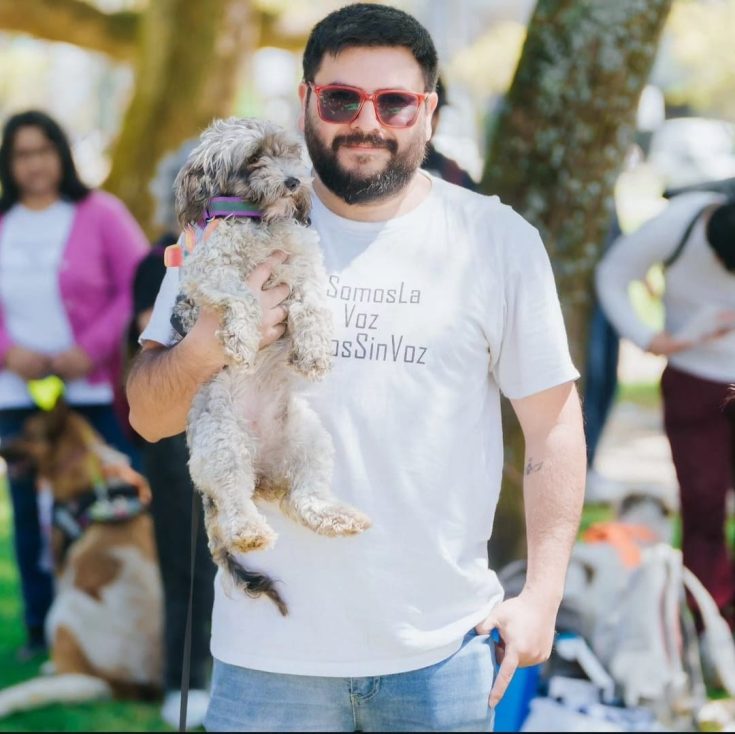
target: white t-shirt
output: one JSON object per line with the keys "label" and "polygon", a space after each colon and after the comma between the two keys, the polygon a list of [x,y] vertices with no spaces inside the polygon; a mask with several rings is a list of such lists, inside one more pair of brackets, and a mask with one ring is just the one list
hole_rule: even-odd
{"label": "white t-shirt", "polygon": [[[76,209],[74,205],[65,201],[58,201],[43,210],[32,210],[20,204],[13,206],[5,216],[0,237],[0,290],[5,326],[13,342],[30,350],[49,355],[58,354],[74,346],[74,337],[59,288],[59,270],[63,262],[63,254],[71,229]],[[23,378],[3,368],[0,372],[0,409],[32,407],[33,403]],[[67,383],[65,398],[71,404],[94,404],[110,402],[113,396],[111,386],[106,383],[90,384],[85,378]]]}
{"label": "white t-shirt", "polygon": [[[491,532],[503,465],[499,388],[511,398],[520,398],[575,379],[549,261],[536,230],[496,198],[483,197],[432,177],[430,197],[406,215],[381,223],[356,222],[332,214],[315,196],[311,221],[319,233],[329,280],[327,299],[335,317],[334,366],[326,379],[303,390],[333,438],[336,452],[333,488],[336,495],[367,513],[374,525],[365,533],[351,538],[323,538],[284,517],[276,506],[261,502],[261,508],[279,537],[274,549],[243,556],[244,566],[276,578],[290,615],[282,618],[271,601],[226,590],[217,577],[213,617],[212,654],[226,663],[278,673],[332,676],[388,675],[431,665],[456,652],[465,633],[502,600],[503,591],[494,572],[488,569],[486,543]],[[151,322],[141,338],[170,344],[168,319],[176,290],[176,273],[168,273]]]}
{"label": "white t-shirt", "polygon": [[[691,192],[674,197],[664,210],[637,230],[613,243],[597,269],[596,280],[600,301],[608,317],[620,334],[646,350],[656,332],[639,319],[630,300],[628,288],[631,281],[644,279],[651,266],[665,261],[673,252],[693,218],[706,207],[724,202],[726,197],[712,192]],[[735,274],[728,272],[716,257],[706,238],[705,218],[701,217],[695,225],[681,254],[666,272],[666,287],[663,299],[665,311],[665,329],[674,335],[703,309],[735,310]],[[735,382],[735,331],[723,337],[700,344],[695,347],[670,356],[667,361],[677,369],[702,378],[718,382]]]}

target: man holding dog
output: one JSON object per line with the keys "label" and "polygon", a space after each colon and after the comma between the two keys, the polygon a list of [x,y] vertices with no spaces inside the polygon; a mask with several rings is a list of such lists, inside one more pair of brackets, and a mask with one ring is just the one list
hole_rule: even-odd
{"label": "man holding dog", "polygon": [[[429,34],[413,17],[387,6],[357,3],[330,14],[314,27],[304,54],[301,124],[315,171],[312,223],[319,233],[329,278],[328,298],[335,319],[334,365],[327,378],[304,392],[336,443],[334,493],[368,513],[374,526],[357,537],[334,539],[308,532],[265,504],[261,508],[279,535],[275,548],[248,557],[249,565],[279,580],[291,613],[283,619],[270,600],[229,593],[216,581],[212,644],[215,663],[211,704],[206,723],[208,730],[440,731],[491,730],[493,709],[518,666],[538,664],[549,656],[571,547],[576,534],[583,497],[585,458],[581,416],[561,313],[548,259],[535,229],[493,197],[482,197],[420,171],[436,102],[437,57]],[[164,284],[128,385],[132,425],[150,441],[182,431],[196,390],[225,366],[216,316],[205,311],[184,339],[171,348],[169,318],[177,288],[174,270]],[[527,583],[520,597],[505,602],[495,573],[487,568],[486,545],[497,500],[503,463],[499,392],[510,398],[527,440],[525,489],[529,559]],[[263,312],[261,347],[284,335],[286,286],[262,288],[282,254],[276,253],[246,281],[258,295]],[[488,637],[494,627],[500,632],[500,669],[494,677],[495,646]]]}

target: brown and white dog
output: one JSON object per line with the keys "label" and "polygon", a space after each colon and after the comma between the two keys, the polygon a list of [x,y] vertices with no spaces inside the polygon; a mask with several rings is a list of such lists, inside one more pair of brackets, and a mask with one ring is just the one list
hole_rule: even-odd
{"label": "brown and white dog", "polygon": [[129,467],[126,457],[107,446],[86,419],[61,402],[51,412],[35,414],[26,421],[21,437],[0,449],[0,453],[11,466],[16,462],[31,462],[40,480],[50,487],[54,500],[54,520],[51,543],[56,586],[55,598],[45,624],[54,675],[43,676],[0,691],[0,716],[52,703],[82,701],[109,697],[148,698],[160,692],[162,672],[162,592],[152,522],[145,510],[151,495],[146,479]]}

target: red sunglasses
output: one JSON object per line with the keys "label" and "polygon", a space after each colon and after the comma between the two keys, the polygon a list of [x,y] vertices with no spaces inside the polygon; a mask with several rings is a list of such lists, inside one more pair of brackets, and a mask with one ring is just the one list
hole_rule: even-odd
{"label": "red sunglasses", "polygon": [[359,88],[337,84],[319,85],[309,82],[308,86],[313,90],[317,100],[317,109],[320,119],[328,123],[348,124],[357,119],[366,101],[373,103],[377,119],[384,127],[403,128],[412,126],[417,120],[420,107],[429,94],[394,89],[380,90],[371,94]]}

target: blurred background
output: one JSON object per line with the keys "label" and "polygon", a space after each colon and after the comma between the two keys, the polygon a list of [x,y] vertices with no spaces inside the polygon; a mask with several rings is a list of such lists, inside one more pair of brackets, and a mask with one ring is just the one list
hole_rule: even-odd
{"label": "blurred background", "polygon": [[[631,232],[666,206],[665,193],[735,177],[735,0],[562,0],[394,0],[390,3],[415,15],[430,31],[437,45],[448,98],[434,140],[435,147],[467,171],[484,193],[498,193],[540,228],[555,267],[575,360],[583,371],[592,308],[592,273],[601,256],[611,213],[616,208],[622,232]],[[80,173],[85,182],[121,197],[151,240],[158,236],[148,186],[159,161],[219,115],[262,116],[295,129],[301,52],[311,26],[344,0],[0,0],[0,119],[32,107],[54,115],[69,134]],[[611,515],[615,500],[636,489],[652,492],[677,509],[677,483],[663,430],[658,386],[665,359],[646,354],[623,339],[617,370],[619,383],[589,479],[584,528]],[[163,730],[156,704],[108,703],[49,708],[0,720],[0,731]],[[17,664],[11,654],[21,641],[20,604],[10,538],[9,504],[0,493],[0,687],[32,676],[38,664]],[[517,493],[504,493],[514,498],[501,507],[503,533],[498,531],[496,557],[507,563],[522,554],[522,510]],[[658,329],[664,323],[659,293],[663,274],[654,268],[646,282],[632,285],[632,295],[641,318]],[[507,485],[518,485],[518,434],[509,425]]]}

